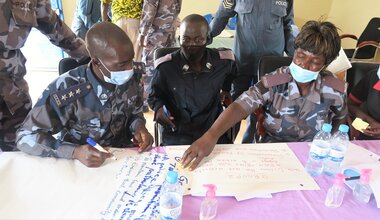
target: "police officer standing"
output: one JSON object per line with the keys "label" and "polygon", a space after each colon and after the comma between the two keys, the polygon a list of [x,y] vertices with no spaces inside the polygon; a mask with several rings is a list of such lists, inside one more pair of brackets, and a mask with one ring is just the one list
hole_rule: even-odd
{"label": "police officer standing", "polygon": [[[214,18],[211,23],[211,36],[214,37],[220,34],[225,27],[231,17],[237,16],[237,23],[235,35],[234,51],[236,56],[236,60],[240,76],[234,81],[233,86],[232,96],[234,100],[242,93],[258,80],[257,73],[257,67],[260,57],[268,55],[282,56],[284,51],[291,57],[294,53],[294,37],[292,33],[291,23],[293,19],[293,0],[223,0]],[[245,134],[243,138],[243,142],[252,142],[252,131],[249,135]]]}
{"label": "police officer standing", "polygon": [[143,47],[142,60],[146,66],[146,75],[144,78],[144,84],[145,96],[147,96],[149,92],[148,93],[149,84],[152,78],[154,69],[153,60],[154,50],[158,48],[169,47],[174,46],[175,42],[175,34],[177,26],[175,25],[177,17],[181,10],[182,0],[144,0],[142,15],[140,25],[138,40],[139,44]]}
{"label": "police officer standing", "polygon": [[84,42],[73,33],[67,25],[63,23],[52,9],[49,0],[0,0],[0,146],[3,151],[10,151],[15,150],[15,133],[30,110],[32,106],[31,100],[29,95],[27,82],[23,79],[26,72],[25,64],[26,60],[20,49],[23,47],[32,27],[36,28],[46,35],[53,44],[60,47],[71,56],[79,60],[88,58],[88,54],[85,48]]}

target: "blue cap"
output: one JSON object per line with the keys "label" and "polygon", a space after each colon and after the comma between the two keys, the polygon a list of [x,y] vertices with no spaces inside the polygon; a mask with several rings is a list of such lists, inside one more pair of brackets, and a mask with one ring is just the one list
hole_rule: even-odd
{"label": "blue cap", "polygon": [[322,127],[322,130],[325,132],[330,133],[332,129],[332,125],[327,123],[324,123]]}
{"label": "blue cap", "polygon": [[341,124],[339,127],[339,131],[346,133],[349,131],[349,127],[345,124]]}
{"label": "blue cap", "polygon": [[173,184],[177,182],[178,174],[177,172],[173,171],[168,171],[166,178],[166,181]]}

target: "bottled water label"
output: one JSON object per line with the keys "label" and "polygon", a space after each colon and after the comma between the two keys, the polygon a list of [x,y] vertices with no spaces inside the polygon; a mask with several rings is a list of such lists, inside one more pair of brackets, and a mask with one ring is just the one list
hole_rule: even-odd
{"label": "bottled water label", "polygon": [[335,162],[341,162],[343,160],[344,156],[344,151],[342,151],[334,149],[330,149],[329,155],[329,159]]}
{"label": "bottled water label", "polygon": [[321,147],[317,145],[312,143],[311,145],[310,152],[311,153],[313,157],[317,158],[322,159],[326,157],[329,151],[329,149],[327,148]]}
{"label": "bottled water label", "polygon": [[181,215],[182,203],[182,196],[177,193],[166,193],[160,200],[160,213],[161,219],[168,220],[174,220],[179,219],[180,215]]}

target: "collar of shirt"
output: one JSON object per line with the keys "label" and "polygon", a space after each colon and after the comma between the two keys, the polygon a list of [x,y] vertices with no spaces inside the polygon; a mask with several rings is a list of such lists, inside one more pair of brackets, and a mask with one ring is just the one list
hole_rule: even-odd
{"label": "collar of shirt", "polygon": [[[320,97],[321,88],[321,84],[322,80],[321,73],[319,73],[317,79],[311,82],[310,87],[310,92],[306,97],[306,99],[314,103],[318,104],[320,103],[321,95]],[[292,100],[296,99],[301,97],[301,95],[296,82],[293,78],[292,81],[290,81],[288,85],[289,91],[289,99]],[[289,75],[290,73],[290,71],[288,67],[286,70],[286,71]]]}
{"label": "collar of shirt", "polygon": [[[202,68],[202,69],[201,73],[212,72],[214,68],[213,67],[214,62],[213,61],[212,57],[208,48],[206,48],[205,53],[205,57],[203,57],[202,62],[205,58],[207,60]],[[183,74],[195,73],[190,69],[190,66],[186,59],[180,50],[180,55],[181,57],[180,62],[180,66]]]}
{"label": "collar of shirt", "polygon": [[91,83],[93,90],[96,94],[103,106],[105,104],[108,99],[112,94],[112,91],[109,90],[100,84],[100,83],[94,75],[89,65],[86,70],[86,73],[88,81]]}

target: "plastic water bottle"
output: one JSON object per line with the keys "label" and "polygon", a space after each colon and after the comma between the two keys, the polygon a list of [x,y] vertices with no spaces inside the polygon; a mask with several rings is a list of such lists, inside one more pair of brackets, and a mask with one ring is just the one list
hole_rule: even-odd
{"label": "plastic water bottle", "polygon": [[312,176],[317,176],[321,174],[323,170],[324,159],[327,157],[329,149],[329,145],[331,136],[330,131],[331,133],[332,126],[326,123],[322,125],[322,130],[317,133],[314,137],[310,147],[309,156],[306,166],[306,171]]}
{"label": "plastic water bottle", "polygon": [[182,196],[183,198],[182,188],[178,181],[178,173],[174,171],[170,171],[167,173],[166,180],[161,188],[160,199],[160,218],[163,220],[175,220],[180,219],[180,217],[182,209]]}
{"label": "plastic water bottle", "polygon": [[343,124],[339,126],[339,130],[332,136],[330,143],[330,150],[328,156],[324,162],[324,173],[331,176],[334,175],[339,172],[341,162],[343,161],[346,150],[349,144],[349,139],[348,132],[349,128],[347,125]]}

